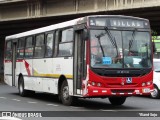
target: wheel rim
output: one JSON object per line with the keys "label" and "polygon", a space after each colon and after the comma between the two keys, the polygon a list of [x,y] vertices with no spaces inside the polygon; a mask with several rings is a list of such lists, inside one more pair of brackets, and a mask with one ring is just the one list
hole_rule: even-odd
{"label": "wheel rim", "polygon": [[152,97],[156,97],[158,93],[158,91],[155,87],[152,93],[151,92]]}
{"label": "wheel rim", "polygon": [[65,86],[63,89],[63,98],[65,101],[69,99],[69,91],[68,86]]}

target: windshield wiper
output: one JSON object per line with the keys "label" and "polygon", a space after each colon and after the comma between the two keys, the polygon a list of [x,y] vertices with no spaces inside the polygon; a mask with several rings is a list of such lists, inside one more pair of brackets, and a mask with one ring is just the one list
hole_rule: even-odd
{"label": "windshield wiper", "polygon": [[108,27],[105,27],[105,31],[107,32],[103,33],[98,34],[100,35],[96,35],[94,36],[98,39],[100,47],[102,51],[103,57],[105,57],[104,51],[100,40],[101,37],[105,36],[105,34],[108,34],[109,39],[112,44],[115,49],[116,47],[117,57],[118,55],[118,49],[117,44],[115,39],[112,35],[110,31],[109,32]]}
{"label": "windshield wiper", "polygon": [[98,40],[100,47],[101,48],[103,57],[105,57],[104,51],[101,43],[100,38],[104,36],[106,33],[102,33],[98,35],[95,35],[95,36]]}
{"label": "windshield wiper", "polygon": [[108,35],[110,40],[112,44],[116,49],[117,55],[118,57],[118,49],[117,44],[115,38],[116,37],[113,37],[109,29],[107,28],[109,27],[105,27],[105,30]]}
{"label": "windshield wiper", "polygon": [[130,50],[133,44],[134,39],[135,41],[135,37],[137,30],[136,27],[133,31],[131,40],[129,40],[129,53],[130,51]]}
{"label": "windshield wiper", "polygon": [[115,38],[114,38],[108,28],[109,27],[105,27],[105,30],[108,35],[113,46],[116,48],[117,46]]}

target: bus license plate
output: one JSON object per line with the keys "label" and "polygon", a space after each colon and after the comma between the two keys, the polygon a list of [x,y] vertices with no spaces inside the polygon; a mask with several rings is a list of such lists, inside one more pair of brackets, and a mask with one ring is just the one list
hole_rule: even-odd
{"label": "bus license plate", "polygon": [[148,88],[144,88],[143,91],[143,93],[149,93],[150,91],[150,89]]}

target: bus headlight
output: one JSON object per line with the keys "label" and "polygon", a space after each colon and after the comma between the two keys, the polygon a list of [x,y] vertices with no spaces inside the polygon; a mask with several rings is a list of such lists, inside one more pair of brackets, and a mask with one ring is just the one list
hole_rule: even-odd
{"label": "bus headlight", "polygon": [[153,83],[150,81],[146,82],[144,82],[142,83],[142,87],[151,85]]}
{"label": "bus headlight", "polygon": [[102,84],[98,82],[99,83],[95,82],[91,82],[91,85],[94,86],[101,87],[102,85]]}
{"label": "bus headlight", "polygon": [[92,86],[95,86],[96,83],[94,82],[92,82]]}
{"label": "bus headlight", "polygon": [[146,84],[147,83],[142,83],[142,86],[145,86]]}
{"label": "bus headlight", "polygon": [[151,82],[147,82],[148,87],[150,84],[151,86]]}
{"label": "bus headlight", "polygon": [[101,85],[101,83],[97,83],[97,86],[100,87]]}

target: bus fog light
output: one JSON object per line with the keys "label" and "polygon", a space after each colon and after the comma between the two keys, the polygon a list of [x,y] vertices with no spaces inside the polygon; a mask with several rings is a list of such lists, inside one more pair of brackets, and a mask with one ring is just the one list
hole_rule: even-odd
{"label": "bus fog light", "polygon": [[141,91],[144,93],[150,93],[150,89],[149,88],[145,88]]}
{"label": "bus fog light", "polygon": [[97,86],[100,87],[101,85],[101,83],[97,83]]}
{"label": "bus fog light", "polygon": [[146,84],[147,83],[142,83],[142,86],[145,86]]}

